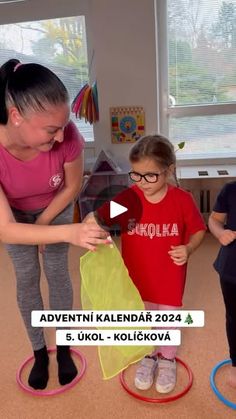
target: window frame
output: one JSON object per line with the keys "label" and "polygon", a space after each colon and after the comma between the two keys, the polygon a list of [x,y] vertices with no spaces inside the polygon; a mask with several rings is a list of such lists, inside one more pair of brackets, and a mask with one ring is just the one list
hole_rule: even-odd
{"label": "window frame", "polygon": [[[88,67],[89,68],[92,59],[93,53],[93,49],[91,31],[90,16],[89,12],[90,8],[86,0],[81,0],[79,6],[74,3],[72,4],[61,3],[57,8],[56,12],[53,8],[53,11],[43,7],[47,0],[43,0],[40,9],[40,13],[38,13],[37,17],[34,9],[28,7],[27,2],[23,2],[15,3],[14,5],[16,13],[12,15],[12,4],[8,3],[1,6],[1,10],[3,13],[0,17],[0,25],[7,25],[28,22],[35,22],[43,20],[51,20],[55,19],[75,17],[80,16],[84,16],[85,20],[86,36]],[[85,141],[85,150],[89,149],[88,152],[95,149],[95,136],[94,125],[93,127],[93,139],[90,141]],[[93,79],[95,79],[94,66],[90,69],[89,82]]]}
{"label": "window frame", "polygon": [[[188,105],[184,106],[179,105],[175,107],[169,105],[169,101],[168,94],[169,90],[168,79],[168,31],[167,0],[155,0],[156,35],[157,55],[157,78],[158,92],[157,97],[158,107],[158,127],[160,132],[169,138],[169,118],[173,116],[177,118],[180,117],[215,116],[220,115],[235,114],[236,106],[236,102],[227,102],[223,104]],[[229,155],[216,155],[212,156],[211,153],[202,153],[196,154],[192,157],[186,155],[177,161],[186,164],[198,164],[205,163],[207,159],[211,164],[235,162],[236,153],[231,151]]]}

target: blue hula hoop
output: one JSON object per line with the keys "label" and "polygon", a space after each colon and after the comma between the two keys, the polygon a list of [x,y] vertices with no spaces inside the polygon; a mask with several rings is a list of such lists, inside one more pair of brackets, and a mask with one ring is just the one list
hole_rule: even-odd
{"label": "blue hula hoop", "polygon": [[210,376],[210,381],[211,387],[215,394],[218,398],[221,401],[227,406],[233,409],[236,409],[236,403],[234,403],[226,399],[220,392],[217,387],[215,383],[215,377],[218,370],[223,366],[227,364],[231,364],[231,359],[227,359],[218,363],[213,369]]}

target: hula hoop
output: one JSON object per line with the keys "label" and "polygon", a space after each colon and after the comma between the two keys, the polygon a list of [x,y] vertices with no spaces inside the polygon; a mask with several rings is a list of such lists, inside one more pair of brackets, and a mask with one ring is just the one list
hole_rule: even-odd
{"label": "hula hoop", "polygon": [[[26,359],[19,368],[16,375],[16,380],[21,389],[22,389],[26,392],[31,394],[35,396],[51,396],[59,394],[64,392],[68,390],[73,387],[80,381],[84,374],[86,369],[86,360],[84,356],[84,355],[77,350],[70,348],[70,351],[77,356],[80,360],[82,364],[80,374],[76,374],[78,375],[69,383],[60,388],[53,390],[45,390],[47,391],[39,390],[35,390],[28,386],[23,383],[21,376],[24,369],[34,358],[34,356],[31,356]],[[56,348],[51,348],[47,350],[49,354],[50,353],[56,352]]]}
{"label": "hula hoop", "polygon": [[120,374],[120,381],[124,389],[132,396],[138,399],[146,402],[157,403],[165,403],[173,401],[178,399],[184,396],[190,389],[192,385],[193,381],[193,375],[192,371],[188,365],[183,361],[180,358],[176,357],[176,361],[182,365],[186,370],[188,375],[188,383],[186,387],[180,392],[175,395],[161,398],[157,398],[145,397],[134,391],[129,388],[125,380],[125,371],[127,370],[123,370]]}
{"label": "hula hoop", "polygon": [[215,381],[215,377],[217,372],[222,366],[227,364],[231,364],[231,359],[226,359],[228,360],[224,360],[218,363],[213,369],[210,376],[210,381],[211,387],[215,394],[218,398],[221,401],[226,405],[231,408],[236,409],[236,403],[234,403],[228,400],[221,394],[216,385]]}

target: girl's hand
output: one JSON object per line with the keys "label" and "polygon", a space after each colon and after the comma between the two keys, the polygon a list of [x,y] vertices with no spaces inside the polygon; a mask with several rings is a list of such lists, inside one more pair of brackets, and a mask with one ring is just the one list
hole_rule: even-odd
{"label": "girl's hand", "polygon": [[225,228],[218,238],[221,245],[226,246],[232,242],[236,239],[236,232],[233,231]]}
{"label": "girl's hand", "polygon": [[83,223],[71,224],[67,226],[69,230],[69,237],[68,242],[74,245],[82,247],[92,251],[96,251],[97,245],[102,244],[110,244],[113,242],[109,238],[109,232],[106,232],[95,223]]}
{"label": "girl's hand", "polygon": [[171,246],[171,249],[168,253],[175,264],[179,266],[184,265],[187,261],[190,254],[190,250],[187,245],[180,245],[178,246]]}

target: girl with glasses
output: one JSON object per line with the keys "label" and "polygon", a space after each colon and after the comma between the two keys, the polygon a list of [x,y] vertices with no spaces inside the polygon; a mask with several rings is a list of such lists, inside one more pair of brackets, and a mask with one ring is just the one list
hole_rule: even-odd
{"label": "girl with glasses", "polygon": [[[187,263],[190,256],[202,242],[206,228],[198,209],[190,193],[178,187],[173,185],[173,175],[176,179],[175,172],[176,158],[174,148],[168,139],[160,135],[144,136],[138,140],[132,148],[129,156],[132,169],[129,173],[130,178],[134,185],[123,193],[122,204],[129,208],[130,219],[126,230],[122,227],[121,241],[123,258],[131,278],[139,291],[147,309],[162,310],[175,310],[181,308],[185,284]],[[176,381],[176,364],[175,360],[177,347],[171,346],[164,346],[159,349],[160,355],[151,354],[142,360],[136,372],[135,381],[136,387],[141,390],[148,390],[152,385],[157,370],[155,386],[156,390],[161,393],[168,393],[174,389]],[[138,196],[142,209],[141,219],[135,219],[135,207],[130,196],[130,190]],[[104,205],[97,211],[97,215],[104,220],[104,216],[107,212]],[[134,207],[134,213],[132,217],[132,207]]]}

